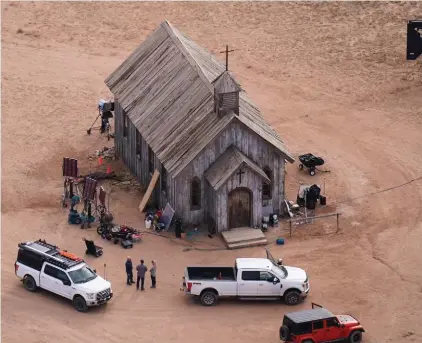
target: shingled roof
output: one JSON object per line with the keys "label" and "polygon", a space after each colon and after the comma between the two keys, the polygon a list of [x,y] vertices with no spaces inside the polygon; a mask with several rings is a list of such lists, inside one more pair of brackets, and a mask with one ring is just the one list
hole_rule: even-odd
{"label": "shingled roof", "polygon": [[219,118],[214,112],[213,100],[214,88],[212,83],[225,71],[225,67],[210,53],[201,47],[171,25],[168,21],[164,21],[105,81],[108,87],[143,137],[169,173],[174,177],[184,169],[188,164],[234,120],[238,120],[277,149],[284,158],[290,162],[294,161],[278,135],[265,120],[256,105],[249,99],[244,91],[240,92],[240,112],[238,117],[233,112]]}

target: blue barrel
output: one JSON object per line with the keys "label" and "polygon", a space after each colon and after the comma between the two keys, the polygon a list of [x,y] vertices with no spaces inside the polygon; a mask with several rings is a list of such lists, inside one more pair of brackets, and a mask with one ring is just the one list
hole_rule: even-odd
{"label": "blue barrel", "polygon": [[276,243],[278,245],[284,245],[284,238],[277,238]]}

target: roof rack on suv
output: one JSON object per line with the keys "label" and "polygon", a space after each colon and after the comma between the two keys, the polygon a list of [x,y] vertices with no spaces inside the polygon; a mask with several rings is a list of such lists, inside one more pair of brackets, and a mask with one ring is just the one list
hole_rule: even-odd
{"label": "roof rack on suv", "polygon": [[73,267],[79,264],[84,262],[84,260],[74,255],[61,250],[56,246],[48,243],[44,240],[39,239],[39,240],[31,242],[26,242],[18,244],[18,247],[22,249],[34,252],[43,256],[47,262],[57,266],[63,269],[68,269]]}

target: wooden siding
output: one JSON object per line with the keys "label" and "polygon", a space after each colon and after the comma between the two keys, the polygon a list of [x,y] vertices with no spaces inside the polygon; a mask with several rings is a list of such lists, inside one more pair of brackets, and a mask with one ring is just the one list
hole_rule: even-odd
{"label": "wooden siding", "polygon": [[[207,212],[211,212],[219,226],[222,222],[218,219],[221,211],[227,211],[223,201],[219,197],[214,204],[210,202],[213,199],[211,187],[204,177],[205,172],[230,145],[236,146],[241,152],[247,156],[261,168],[268,167],[272,170],[273,178],[271,181],[272,193],[272,199],[263,201],[262,198],[262,178],[254,173],[253,179],[259,178],[259,182],[260,188],[259,192],[253,189],[253,195],[254,209],[253,216],[262,213],[254,207],[262,207],[264,203],[273,206],[274,212],[279,214],[283,207],[284,195],[284,170],[285,166],[284,157],[271,145],[241,123],[237,122],[231,124],[211,143],[176,177],[176,181],[179,197],[175,210],[183,217],[184,222],[188,223],[197,222],[203,222]],[[200,178],[203,185],[202,189],[207,190],[202,195],[202,209],[195,211],[190,211],[190,182],[195,176]],[[220,194],[224,188],[223,186],[217,193]],[[221,226],[217,227],[221,232]]]}
{"label": "wooden siding", "polygon": [[239,181],[239,177],[236,173],[229,179],[227,183],[218,190],[216,194],[215,213],[215,218],[217,226],[219,232],[229,229],[228,224],[228,217],[229,213],[228,206],[228,194],[237,188],[248,188],[251,192],[251,209],[252,227],[259,225],[260,226],[262,219],[262,187],[261,189],[262,178],[249,168],[244,168],[241,183]]}
{"label": "wooden siding", "polygon": [[[233,144],[246,155],[262,169],[267,166],[273,171],[273,180],[271,180],[272,194],[272,199],[265,202],[273,206],[275,212],[278,213],[282,209],[284,197],[284,158],[278,154],[274,148],[253,132],[240,123],[232,123],[225,129],[215,141],[207,146],[201,154],[189,164],[175,180],[167,172],[167,192],[161,192],[161,178],[153,194],[153,200],[163,208],[168,201],[178,215],[181,215],[185,224],[203,224],[211,217],[215,221],[218,231],[224,230],[227,226],[227,212],[224,217],[222,213],[227,210],[227,195],[236,185],[236,173],[216,192],[212,188],[203,175],[216,159],[222,154]],[[148,145],[141,136],[141,159],[136,155],[136,129],[131,120],[128,120],[128,136],[123,138],[123,123],[122,116],[124,112],[119,102],[115,100],[115,145],[117,154],[146,188],[151,180],[151,175],[148,170]],[[258,223],[262,216],[262,177],[246,167],[244,177],[253,194],[253,210],[252,214],[254,223]],[[196,175],[201,181],[201,209],[191,211],[190,204],[190,193],[191,181]],[[163,167],[158,158],[154,155],[154,167],[161,172]]]}
{"label": "wooden siding", "polygon": [[250,169],[256,172],[262,179],[267,180],[270,184],[271,181],[262,169],[245,155],[238,150],[235,146],[232,145],[227,148],[225,152],[217,158],[215,162],[211,165],[209,169],[205,171],[204,175],[206,179],[212,187],[213,189],[217,190],[226,183],[229,178],[234,174],[237,169],[241,166],[247,165]]}
{"label": "wooden siding", "polygon": [[241,91],[241,87],[240,86],[232,76],[229,71],[225,71],[214,81],[213,82],[216,94],[218,94],[236,92],[236,93]]}
{"label": "wooden siding", "polygon": [[[136,135],[137,130],[133,123],[129,118],[128,123],[128,132],[127,137],[123,137],[123,116],[124,110],[118,101],[115,101],[115,114],[114,118],[115,124],[115,148],[118,155],[133,175],[135,175],[143,186],[147,188],[153,175],[149,173],[148,166],[149,157],[148,154],[148,145],[141,135],[141,157],[137,157],[136,144]],[[158,202],[160,206],[164,207],[169,199],[170,199],[173,192],[173,179],[167,174],[167,192],[162,192],[161,187],[161,175],[158,183],[154,190],[152,197],[154,202]],[[154,168],[158,170],[161,174],[163,167],[155,154],[154,155]]]}

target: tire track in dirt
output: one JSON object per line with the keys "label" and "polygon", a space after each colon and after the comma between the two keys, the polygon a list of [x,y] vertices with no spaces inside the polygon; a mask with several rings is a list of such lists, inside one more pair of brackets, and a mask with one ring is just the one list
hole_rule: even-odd
{"label": "tire track in dirt", "polygon": [[[335,4],[227,4],[191,5],[171,3],[165,4],[77,4],[23,3],[9,8],[2,24],[6,69],[4,109],[9,118],[8,130],[17,134],[5,137],[13,143],[2,147],[9,150],[9,160],[4,159],[5,174],[12,181],[29,179],[28,175],[18,173],[12,159],[26,165],[32,157],[27,155],[30,146],[72,145],[80,152],[100,142],[82,139],[78,132],[91,123],[96,102],[107,90],[102,81],[165,17],[203,46],[219,48],[222,36],[240,52],[234,54],[232,64],[236,71],[244,70],[245,78],[260,86],[262,95],[247,88],[255,102],[269,103],[265,118],[272,122],[283,122],[277,127],[281,137],[293,151],[315,148],[326,153],[331,168],[329,201],[355,195],[409,178],[407,170],[376,171],[373,160],[386,149],[392,156],[396,156],[388,141],[409,141],[402,148],[406,167],[418,169],[408,152],[418,146],[418,122],[396,128],[400,122],[409,122],[417,107],[410,96],[407,102],[391,102],[387,110],[393,119],[388,127],[385,118],[368,107],[373,94],[382,95],[392,89],[405,89],[410,85],[400,77],[418,69],[403,61],[401,52],[405,44],[405,32],[402,19],[418,10],[418,4]],[[276,342],[277,331],[284,313],[293,309],[279,304],[249,304],[230,302],[209,310],[189,301],[176,290],[185,265],[219,263],[230,266],[237,255],[262,257],[262,249],[200,253],[196,251],[185,253],[167,240],[146,234],[144,242],[130,252],[133,257],[158,258],[159,264],[160,286],[156,293],[137,294],[125,288],[123,267],[127,252],[104,244],[106,252],[101,260],[89,260],[99,271],[106,260],[117,296],[109,306],[80,317],[67,302],[41,294],[26,294],[12,274],[17,241],[41,234],[73,251],[84,254],[80,230],[66,225],[66,213],[42,208],[32,211],[13,206],[14,197],[7,197],[13,211],[3,217],[2,296],[4,312],[2,338],[9,341],[48,342],[59,339],[66,342],[80,342],[89,337],[93,341],[186,342],[208,343],[220,338],[233,342]],[[382,235],[386,228],[415,232],[419,212],[418,203],[402,198],[409,189],[403,187],[396,198],[388,198],[390,193],[374,196],[375,203],[359,199],[346,205],[342,235],[313,239],[291,239],[283,248],[273,245],[271,249],[310,271],[314,280],[312,293],[308,301],[293,310],[309,309],[310,301],[319,300],[334,310],[347,310],[357,314],[369,331],[364,340],[380,343],[403,340],[401,330],[418,332],[419,297],[405,293],[414,285],[402,282],[392,270],[371,258],[370,233]],[[140,217],[136,207],[140,199],[121,192],[112,207],[117,219],[139,224]],[[296,179],[319,182],[323,179],[318,175],[312,179],[289,170],[286,187],[294,191]],[[42,100],[43,121],[26,115]],[[77,107],[75,118],[63,118],[74,98]],[[51,169],[51,176],[56,179],[57,159],[44,161]],[[43,191],[31,182],[30,199],[36,199]],[[47,137],[40,130],[49,119],[55,125]],[[46,109],[54,108],[59,103],[63,104],[62,110],[54,118]],[[92,13],[103,18],[113,18],[112,24],[92,20]],[[396,208],[405,207],[398,215],[382,202],[391,202]],[[379,22],[390,27],[379,36]],[[14,121],[25,120],[24,134]],[[309,36],[309,21],[317,28],[316,33]],[[14,185],[2,183],[2,187],[12,194]],[[407,229],[399,228],[398,221],[409,224]],[[36,128],[37,143],[29,134]],[[362,109],[361,113],[350,113],[355,106]],[[97,241],[95,232],[83,232]],[[370,140],[379,137],[373,145],[359,139]],[[367,99],[358,98],[363,94],[372,94]],[[355,217],[361,225],[349,223]],[[373,222],[371,210],[379,222]],[[16,34],[20,27],[25,34]]]}
{"label": "tire track in dirt", "polygon": [[[393,192],[395,189],[405,187],[410,183],[419,181],[418,178],[408,181],[415,173],[406,166],[408,162],[400,159],[394,155],[390,154],[384,150],[384,154],[383,159],[387,161],[396,161],[397,163],[385,164],[391,166],[388,170],[388,175],[393,174],[388,179],[395,180],[401,179],[394,175],[397,173],[408,182],[396,186],[392,186],[390,190],[383,190],[370,192],[371,196],[378,196],[377,194],[387,191]],[[407,282],[413,285],[418,285],[420,284],[404,276],[394,267],[388,262],[377,254],[375,246],[375,241],[381,233],[391,228],[391,224],[388,220],[386,225],[378,224],[378,230],[375,226],[371,232],[365,234],[366,237],[371,246],[371,257],[375,260],[384,265],[395,274],[399,277],[401,281]],[[361,141],[355,141],[356,149],[364,153],[360,156],[369,161],[373,159],[364,152],[376,151],[380,150],[377,144],[366,141],[364,142],[364,146],[361,146]],[[417,193],[418,203],[417,208],[417,212],[414,217],[413,223],[409,228],[409,232],[421,222],[422,214],[422,202],[421,193],[418,189]],[[334,132],[338,135],[338,129],[330,126],[330,123],[324,122],[324,128],[321,130],[318,124],[312,124],[313,130],[320,130],[329,136],[335,137]],[[353,203],[356,200],[366,198],[367,193],[356,198],[347,199],[338,201],[337,204]],[[343,145],[348,139],[355,140],[353,136],[346,131],[341,132],[342,141]],[[349,179],[346,175],[340,178],[343,179]],[[370,163],[361,163],[361,165],[370,165]],[[399,201],[395,200],[398,207],[400,205]],[[343,168],[337,168],[337,170],[346,170]],[[360,239],[356,239],[358,244]],[[406,193],[406,187],[404,191]]]}

